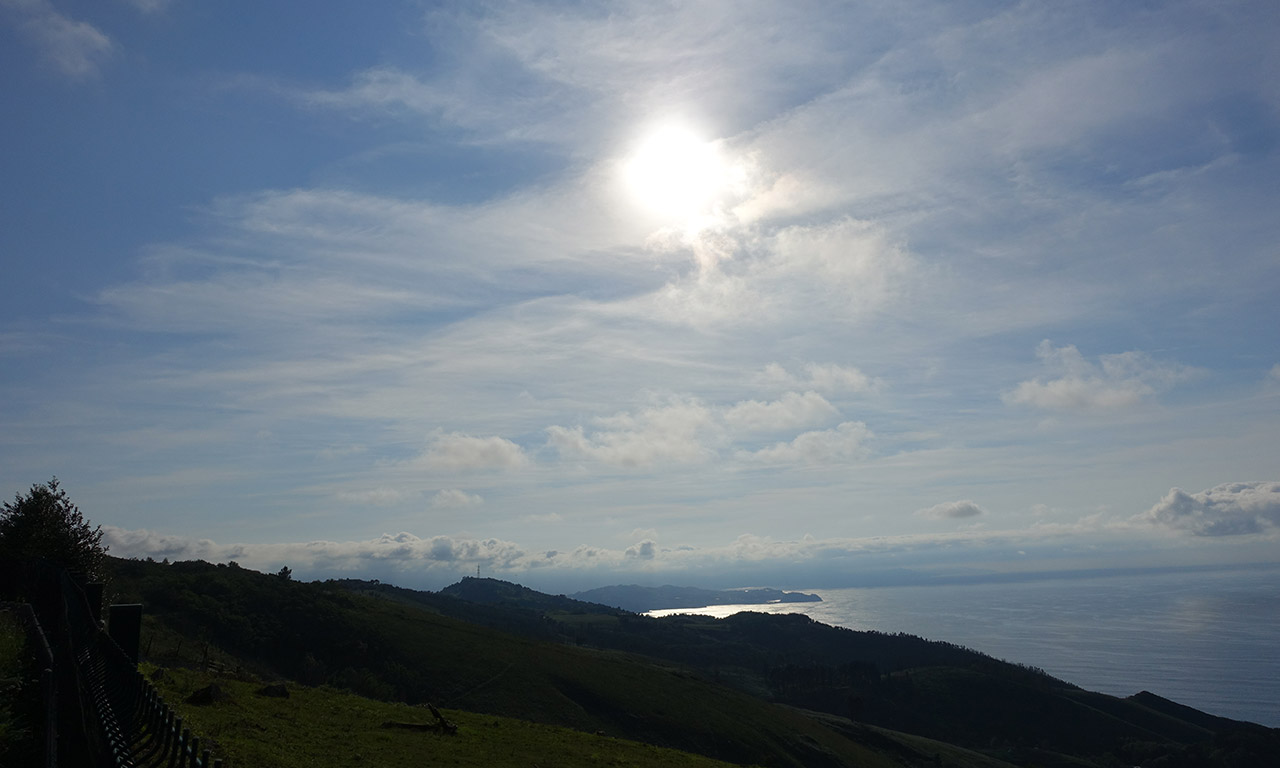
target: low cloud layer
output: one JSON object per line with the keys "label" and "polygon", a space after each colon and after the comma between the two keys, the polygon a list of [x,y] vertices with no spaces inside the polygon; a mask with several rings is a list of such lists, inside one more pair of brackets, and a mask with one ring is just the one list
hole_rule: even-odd
{"label": "low cloud layer", "polygon": [[1280,482],[1239,482],[1220,485],[1191,495],[1175,487],[1157,504],[1137,518],[1142,521],[1201,536],[1224,536],[1274,534],[1280,527]]}
{"label": "low cloud layer", "polygon": [[[370,540],[290,542],[271,544],[224,544],[205,539],[176,537],[149,530],[129,530],[104,525],[105,541],[113,555],[125,557],[223,562],[231,560],[267,573],[289,564],[301,578],[318,579],[358,573],[365,578],[383,578],[407,586],[442,586],[480,567],[485,574],[526,584],[580,588],[632,581],[648,583],[732,584],[763,583],[844,586],[871,583],[899,583],[913,572],[925,580],[930,573],[982,574],[990,562],[1016,556],[1026,570],[1079,567],[1071,553],[1088,551],[1093,558],[1122,547],[1134,552],[1149,548],[1138,527],[1125,528],[1091,517],[1072,527],[1040,527],[1019,531],[979,531],[856,538],[777,538],[746,534],[716,546],[666,545],[636,530],[622,548],[585,545],[561,549],[534,548],[503,539],[459,536],[419,536],[410,532],[388,533]],[[963,517],[978,508],[971,502],[955,502],[939,507]]]}

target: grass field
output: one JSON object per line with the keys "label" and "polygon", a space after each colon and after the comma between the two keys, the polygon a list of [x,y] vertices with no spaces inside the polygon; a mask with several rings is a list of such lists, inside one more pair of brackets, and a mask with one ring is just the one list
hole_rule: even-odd
{"label": "grass field", "polygon": [[[263,684],[181,669],[168,669],[156,685],[164,698],[230,767],[299,768],[318,766],[420,766],[424,765],[598,768],[603,766],[725,768],[731,765],[695,755],[611,737],[501,717],[449,710],[443,715],[458,726],[456,735],[383,727],[387,722],[429,724],[435,721],[426,708],[375,701],[332,688],[289,685],[290,698],[273,698],[255,694]],[[190,693],[215,682],[230,698],[212,705],[183,704]],[[154,667],[143,667],[149,675]]]}

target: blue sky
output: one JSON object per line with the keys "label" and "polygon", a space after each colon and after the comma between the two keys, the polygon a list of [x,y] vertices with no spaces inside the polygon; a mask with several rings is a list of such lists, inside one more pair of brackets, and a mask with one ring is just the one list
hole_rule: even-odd
{"label": "blue sky", "polygon": [[619,581],[850,586],[905,571],[933,574],[1280,561],[1280,184],[1280,9],[1264,2],[1072,3],[397,3],[0,0],[0,241],[8,307],[0,326],[0,480],[15,493],[56,474],[119,555],[225,560],[312,577],[358,574],[435,587],[474,571],[565,590]]}

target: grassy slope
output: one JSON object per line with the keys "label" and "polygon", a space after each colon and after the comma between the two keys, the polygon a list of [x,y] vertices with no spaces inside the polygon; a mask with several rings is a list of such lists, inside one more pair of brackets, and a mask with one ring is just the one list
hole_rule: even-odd
{"label": "grassy slope", "polygon": [[[416,766],[425,763],[455,766],[600,766],[726,768],[732,764],[689,753],[595,733],[461,710],[447,710],[442,714],[459,727],[456,736],[383,727],[384,722],[431,724],[433,719],[424,707],[378,701],[326,686],[310,687],[289,684],[289,699],[256,695],[262,683],[247,676],[168,667],[154,684],[188,726],[205,740],[203,745],[234,765],[252,765],[264,768],[290,768],[305,766]],[[818,713],[792,712],[803,720],[822,722],[858,741],[873,742],[883,754],[842,757],[841,764],[863,767],[928,765],[955,768],[1012,768],[1012,764],[944,743],[858,724]],[[210,706],[184,703],[192,693],[213,683],[219,686],[228,699]],[[150,676],[158,667],[144,663],[142,670]]]}
{"label": "grassy slope", "polygon": [[[605,766],[727,768],[730,764],[691,754],[640,743],[508,718],[451,710],[442,713],[459,728],[455,735],[382,727],[387,722],[429,724],[434,721],[427,709],[402,704],[379,702],[327,687],[290,686],[290,698],[263,697],[254,693],[262,684],[180,669],[169,669],[156,685],[163,695],[217,754],[234,765],[262,768],[300,768],[374,765],[387,768],[432,765],[487,767],[553,765],[569,768]],[[215,682],[230,697],[227,701],[201,706],[182,703],[193,691]]]}
{"label": "grassy slope", "polygon": [[710,683],[680,667],[659,665],[627,654],[585,649],[507,636],[482,627],[428,614],[410,606],[370,598],[362,609],[389,630],[385,652],[397,658],[421,660],[413,665],[415,673],[438,677],[438,704],[613,734],[745,762],[768,764],[818,764],[833,755],[833,762],[878,763],[874,755],[803,716],[780,709],[732,689]]}

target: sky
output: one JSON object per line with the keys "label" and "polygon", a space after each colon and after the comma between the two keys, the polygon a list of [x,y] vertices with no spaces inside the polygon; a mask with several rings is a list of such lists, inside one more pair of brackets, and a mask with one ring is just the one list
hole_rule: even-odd
{"label": "sky", "polygon": [[1268,2],[734,2],[488,3],[129,0],[0,0],[0,249],[6,310],[0,318],[0,488],[17,494],[56,475],[117,556],[234,561],[266,571],[288,564],[299,578],[363,577],[434,589],[476,572],[554,590],[616,583],[823,586],[1079,569],[1197,567],[1280,562],[1280,112],[1280,5]]}

